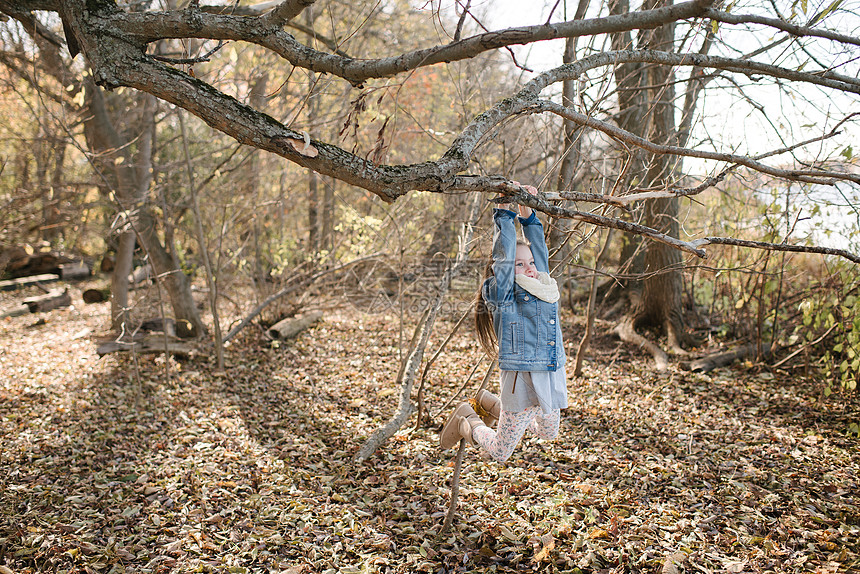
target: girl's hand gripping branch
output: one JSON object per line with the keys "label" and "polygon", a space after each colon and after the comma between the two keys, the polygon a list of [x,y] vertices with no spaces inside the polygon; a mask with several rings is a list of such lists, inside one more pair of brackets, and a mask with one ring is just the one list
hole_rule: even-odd
{"label": "girl's hand gripping branch", "polygon": [[[531,215],[533,211],[531,207],[520,205],[518,205],[519,216],[524,219],[528,219]],[[520,185],[530,194],[534,196],[537,195],[538,191],[535,186],[527,185],[522,185],[517,182],[513,182],[517,185]]]}
{"label": "girl's hand gripping branch", "polygon": [[[518,211],[519,216],[524,219],[527,219],[531,215],[533,211],[529,206],[517,205],[517,210],[513,209],[512,204],[508,203],[499,203],[496,208],[514,211]],[[537,195],[538,190],[534,186],[528,185],[523,185],[518,182],[514,181],[513,184],[522,187],[531,195]]]}

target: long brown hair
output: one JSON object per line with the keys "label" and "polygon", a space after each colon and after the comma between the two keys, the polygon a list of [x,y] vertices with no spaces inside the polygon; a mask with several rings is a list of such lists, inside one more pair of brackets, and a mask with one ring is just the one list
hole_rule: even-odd
{"label": "long brown hair", "polygon": [[[496,358],[498,354],[498,342],[494,327],[492,309],[483,297],[483,287],[487,279],[494,275],[492,266],[494,262],[492,255],[486,264],[482,280],[475,299],[474,311],[475,319],[475,326],[479,343],[489,357]],[[525,246],[530,248],[528,243],[518,239],[517,246]]]}
{"label": "long brown hair", "polygon": [[479,343],[490,358],[496,358],[498,349],[498,343],[493,324],[493,320],[492,313],[483,295],[483,287],[487,279],[493,275],[493,271],[492,267],[493,261],[492,256],[486,265],[481,283],[478,290],[475,302],[475,326]]}

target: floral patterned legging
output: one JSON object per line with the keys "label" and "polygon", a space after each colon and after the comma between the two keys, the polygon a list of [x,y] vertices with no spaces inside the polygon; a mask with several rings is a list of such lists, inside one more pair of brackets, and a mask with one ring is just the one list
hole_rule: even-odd
{"label": "floral patterned legging", "polygon": [[557,437],[560,424],[560,409],[555,409],[551,413],[544,415],[539,406],[532,406],[521,412],[513,413],[502,409],[496,431],[486,426],[481,426],[474,429],[472,436],[474,442],[481,446],[492,458],[500,462],[507,460],[511,455],[527,429],[530,430],[540,438],[550,440]]}

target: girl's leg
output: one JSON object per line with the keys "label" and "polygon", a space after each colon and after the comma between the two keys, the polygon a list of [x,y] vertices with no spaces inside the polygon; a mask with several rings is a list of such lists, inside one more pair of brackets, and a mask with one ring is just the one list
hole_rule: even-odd
{"label": "girl's leg", "polygon": [[516,414],[501,409],[497,427],[495,431],[488,427],[482,426],[473,429],[472,436],[474,442],[482,447],[493,459],[502,462],[510,457],[532,420],[540,414],[540,407],[534,406]]}
{"label": "girl's leg", "polygon": [[551,413],[546,415],[539,413],[532,421],[529,426],[529,429],[540,438],[546,440],[550,440],[554,439],[558,436],[560,424],[560,409],[554,409]]}

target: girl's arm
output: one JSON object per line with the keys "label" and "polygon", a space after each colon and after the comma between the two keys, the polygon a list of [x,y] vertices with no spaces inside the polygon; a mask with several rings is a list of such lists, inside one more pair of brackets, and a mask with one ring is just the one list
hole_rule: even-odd
{"label": "girl's arm", "polygon": [[514,223],[515,213],[507,209],[494,209],[494,234],[492,255],[493,259],[492,267],[494,276],[489,283],[490,292],[486,293],[488,300],[498,303],[513,300],[513,295],[515,274],[516,232]]}
{"label": "girl's arm", "polygon": [[[541,223],[534,212],[530,207],[519,205],[519,210],[520,222],[523,228],[523,233],[530,246],[535,262],[536,269],[541,272],[549,273],[548,249],[545,240],[544,231]],[[533,186],[525,185],[523,187],[532,195],[537,195],[537,189]],[[517,181],[513,183],[520,185]]]}
{"label": "girl's arm", "polygon": [[549,273],[548,250],[545,239],[543,226],[535,213],[531,210],[531,212],[527,218],[520,217],[520,222],[522,226],[525,239],[529,242],[532,254],[534,258],[535,268],[540,272],[544,272]]}

